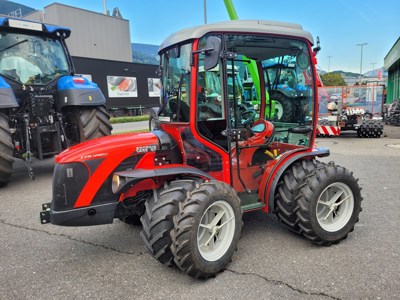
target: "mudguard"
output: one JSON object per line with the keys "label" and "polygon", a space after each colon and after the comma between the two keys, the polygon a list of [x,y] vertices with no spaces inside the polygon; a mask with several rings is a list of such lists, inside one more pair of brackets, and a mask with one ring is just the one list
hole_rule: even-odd
{"label": "mudguard", "polygon": [[0,76],[0,109],[5,108],[14,108],[19,106],[13,91],[10,85]]}
{"label": "mudguard", "polygon": [[291,88],[287,87],[287,88],[278,87],[276,91],[277,91],[281,93],[287,97],[292,98],[296,98],[297,96],[297,94],[295,90]]}
{"label": "mudguard", "polygon": [[330,152],[328,148],[324,147],[314,148],[309,151],[303,152],[305,151],[295,153],[289,156],[285,159],[278,163],[273,167],[271,171],[266,173],[267,175],[261,181],[260,187],[264,185],[264,188],[260,188],[259,193],[259,197],[264,200],[267,205],[264,210],[267,212],[273,212],[275,203],[269,200],[273,199],[276,191],[277,185],[282,175],[293,163],[297,161],[305,158],[324,157],[329,156]]}
{"label": "mudguard", "polygon": [[166,167],[150,169],[137,169],[118,172],[114,174],[120,177],[123,181],[118,188],[114,193],[118,194],[126,192],[129,188],[133,186],[140,181],[144,179],[158,177],[162,177],[174,175],[180,175],[185,174],[192,175],[198,177],[203,177],[213,181],[214,177],[203,171],[199,169],[185,165],[177,165],[174,167]]}
{"label": "mudguard", "polygon": [[152,113],[157,116],[160,109],[160,107],[153,107],[149,109],[150,113]]}
{"label": "mudguard", "polygon": [[93,106],[104,105],[106,101],[104,96],[99,88],[97,84],[94,83],[83,77],[77,76],[64,76],[59,79],[57,84],[58,92],[58,104],[60,108],[68,106]]}

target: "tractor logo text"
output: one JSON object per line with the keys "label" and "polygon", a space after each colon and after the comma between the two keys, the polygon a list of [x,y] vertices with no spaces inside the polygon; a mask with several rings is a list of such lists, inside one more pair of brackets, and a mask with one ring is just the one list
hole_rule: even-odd
{"label": "tractor logo text", "polygon": [[136,152],[139,153],[155,152],[157,148],[156,145],[151,145],[147,146],[144,146],[136,147]]}
{"label": "tractor logo text", "polygon": [[81,155],[81,160],[87,160],[96,159],[100,158],[105,157],[109,154],[107,153],[98,153],[96,154],[90,154],[82,156]]}

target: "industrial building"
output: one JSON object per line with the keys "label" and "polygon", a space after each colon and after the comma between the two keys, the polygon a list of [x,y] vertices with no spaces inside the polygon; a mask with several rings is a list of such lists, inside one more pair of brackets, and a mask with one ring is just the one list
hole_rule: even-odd
{"label": "industrial building", "polygon": [[132,55],[130,37],[129,21],[124,19],[95,12],[57,3],[53,3],[45,7],[43,11],[36,11],[24,16],[25,19],[68,27],[72,32],[70,37],[66,40],[70,53],[72,56],[128,62],[132,62]]}
{"label": "industrial building", "polygon": [[388,69],[388,79],[387,90],[386,103],[389,104],[396,100],[400,100],[400,38],[399,38],[388,53],[384,59],[384,66],[387,71]]}

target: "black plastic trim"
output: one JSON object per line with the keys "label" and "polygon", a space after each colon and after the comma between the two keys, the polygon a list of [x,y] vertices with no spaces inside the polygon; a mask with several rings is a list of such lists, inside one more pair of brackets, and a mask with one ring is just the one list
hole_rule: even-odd
{"label": "black plastic trim", "polygon": [[88,207],[79,208],[75,208],[71,210],[56,211],[51,208],[50,213],[50,223],[53,224],[63,226],[85,226],[107,224],[113,223],[114,216],[117,202],[112,202],[114,203],[109,203],[97,205],[92,205]]}

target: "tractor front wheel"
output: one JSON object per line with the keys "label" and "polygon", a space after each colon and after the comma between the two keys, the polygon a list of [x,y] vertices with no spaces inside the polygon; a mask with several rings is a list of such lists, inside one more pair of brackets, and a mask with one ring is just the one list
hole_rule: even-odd
{"label": "tractor front wheel", "polygon": [[145,212],[141,218],[143,228],[140,234],[146,246],[152,255],[160,262],[165,265],[170,266],[174,266],[173,257],[170,248],[172,241],[171,242],[170,232],[173,228],[173,216],[178,213],[178,204],[186,198],[188,193],[194,189],[198,181],[190,179],[185,180],[175,180],[165,187],[154,193],[153,197],[149,199],[145,202]]}
{"label": "tractor front wheel", "polygon": [[337,243],[346,238],[349,232],[353,231],[355,224],[358,220],[359,214],[361,210],[361,203],[362,199],[359,186],[357,181],[353,176],[351,172],[344,168],[331,163],[318,169],[309,176],[300,188],[300,192],[297,198],[298,209],[297,214],[299,221],[299,226],[302,230],[302,234],[308,239],[315,244],[328,246]]}
{"label": "tractor front wheel", "polygon": [[224,269],[231,259],[237,247],[241,232],[242,224],[242,211],[240,205],[240,200],[235,191],[228,185],[222,182],[214,181],[200,184],[200,187],[193,190],[189,197],[179,205],[179,212],[174,218],[174,228],[171,232],[172,244],[171,249],[174,256],[175,262],[180,269],[189,275],[196,278],[207,278],[215,275]]}
{"label": "tractor front wheel", "polygon": [[11,133],[9,127],[8,116],[4,112],[0,112],[0,187],[6,186],[10,180],[13,172],[13,162],[14,164],[13,151],[14,147],[12,143]]}
{"label": "tractor front wheel", "polygon": [[82,107],[71,107],[67,109],[64,113],[65,117],[65,127],[67,136],[71,144],[75,144],[78,143],[95,138],[111,135],[112,126],[111,125],[109,119],[110,118],[104,106],[89,106],[85,107],[81,106]]}

